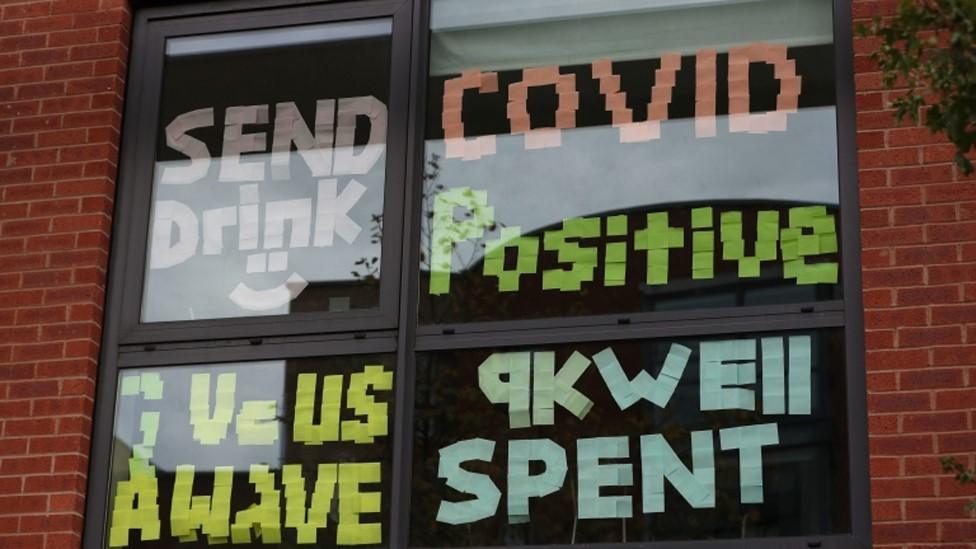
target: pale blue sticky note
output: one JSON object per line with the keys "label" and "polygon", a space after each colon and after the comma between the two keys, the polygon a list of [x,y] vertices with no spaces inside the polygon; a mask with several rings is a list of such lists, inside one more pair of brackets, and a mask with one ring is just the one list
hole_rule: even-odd
{"label": "pale blue sticky note", "polygon": [[776,414],[782,414],[786,413],[785,400],[785,375],[784,360],[783,337],[771,337],[761,339],[763,408],[763,413],[767,415]]}
{"label": "pale blue sticky note", "polygon": [[624,411],[638,401],[640,397],[630,383],[611,348],[608,347],[593,356],[593,361],[597,366],[598,370],[619,408]]}
{"label": "pale blue sticky note", "polygon": [[755,384],[755,340],[751,339],[700,342],[699,348],[700,378],[700,407],[702,411],[711,410],[734,409],[755,410],[755,396],[753,390],[734,385]]}
{"label": "pale blue sticky note", "polygon": [[811,336],[790,336],[789,341],[789,371],[788,375],[789,387],[789,414],[794,415],[811,415]]}
{"label": "pale blue sticky note", "polygon": [[593,402],[575,388],[575,384],[590,364],[590,360],[578,352],[574,352],[559,370],[555,373],[555,352],[534,352],[533,357],[533,425],[552,425],[554,421],[554,410],[556,402],[580,419],[583,419],[593,406]]}
{"label": "pale blue sticky note", "polygon": [[632,498],[628,496],[600,496],[601,486],[625,486],[633,483],[633,469],[630,463],[599,464],[601,459],[627,458],[629,454],[628,437],[596,437],[577,440],[578,494],[578,515],[580,519],[609,518],[627,518],[632,516]]}
{"label": "pale blue sticky note", "polygon": [[[483,393],[489,401],[495,404],[508,404],[509,428],[522,428],[531,426],[530,407],[530,352],[515,352],[513,353],[493,353],[478,367],[479,381],[479,386]],[[502,381],[502,375],[508,376],[508,381]]]}
{"label": "pale blue sticky note", "polygon": [[743,503],[763,503],[762,446],[779,444],[778,427],[777,423],[770,423],[729,428],[719,430],[721,450],[739,449],[740,500]]}
{"label": "pale blue sticky note", "polygon": [[[565,481],[567,470],[566,452],[563,448],[549,439],[530,439],[526,440],[510,440],[508,444],[508,479],[507,510],[509,523],[523,523],[529,521],[529,498],[546,496],[559,490]],[[529,469],[531,461],[540,461],[544,463],[544,469],[542,473],[530,476]]]}
{"label": "pale blue sticky note", "polygon": [[683,373],[691,353],[690,349],[678,344],[672,344],[658,377],[654,378],[644,369],[632,379],[628,379],[612,350],[608,348],[594,355],[593,359],[611,394],[621,410],[627,409],[643,397],[660,408],[665,408],[670,400]]}
{"label": "pale blue sticky note", "polygon": [[665,359],[664,364],[656,379],[645,371],[640,372],[632,383],[637,386],[636,390],[641,396],[662,409],[666,407],[674,393],[681,378],[691,354],[691,349],[673,342]]}
{"label": "pale blue sticky note", "polygon": [[476,499],[457,502],[441,501],[436,517],[436,521],[454,525],[474,522],[495,515],[502,493],[487,475],[464,470],[459,466],[464,462],[474,460],[490,462],[494,453],[495,441],[476,438],[458,442],[441,449],[439,453],[438,476],[446,480],[447,486],[465,494],[475,495]]}
{"label": "pale blue sticky note", "polygon": [[642,466],[642,496],[644,513],[656,513],[665,511],[664,490],[665,477],[693,508],[710,508],[715,506],[715,476],[713,434],[711,430],[691,432],[694,473],[686,468],[663,436],[658,434],[645,435],[640,437]]}
{"label": "pale blue sticky note", "polygon": [[532,397],[532,408],[533,424],[538,425],[550,425],[554,423],[555,392],[554,388],[555,368],[555,352],[548,351],[532,353],[532,372],[533,376]]}

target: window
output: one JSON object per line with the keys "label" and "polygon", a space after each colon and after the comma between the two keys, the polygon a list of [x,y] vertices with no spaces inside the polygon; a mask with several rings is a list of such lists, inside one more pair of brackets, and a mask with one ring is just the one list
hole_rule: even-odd
{"label": "window", "polygon": [[390,83],[391,19],[378,19],[168,38],[166,42],[150,219],[149,250],[141,318],[146,323],[318,311],[340,312],[380,307],[385,154]]}
{"label": "window", "polygon": [[264,2],[232,1],[137,10],[124,133],[103,357],[100,369],[84,547],[353,546],[408,548],[656,544],[692,539],[716,547],[862,547],[870,544],[848,2],[825,0],[391,0]]}

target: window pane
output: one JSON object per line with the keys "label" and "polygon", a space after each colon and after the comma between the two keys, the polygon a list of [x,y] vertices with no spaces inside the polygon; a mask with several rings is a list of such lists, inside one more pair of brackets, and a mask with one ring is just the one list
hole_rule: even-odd
{"label": "window pane", "polygon": [[151,322],[374,308],[378,307],[388,98],[390,87],[390,20],[383,19],[175,38],[167,41],[157,142],[148,261],[141,320]]}
{"label": "window pane", "polygon": [[393,371],[396,357],[388,354],[125,370],[120,376],[116,411],[106,547],[201,548],[223,541],[246,547],[268,546],[292,547],[305,544],[386,546],[388,539],[392,449],[389,413],[393,406]]}
{"label": "window pane", "polygon": [[426,353],[419,356],[414,426],[414,472],[411,537],[413,546],[487,546],[777,537],[849,532],[843,333],[840,329],[750,335],[579,343],[509,349],[485,349]]}
{"label": "window pane", "polygon": [[838,190],[831,4],[830,0],[784,0],[684,2],[653,0],[584,2],[433,0],[421,266],[421,320],[428,323],[478,321],[840,299]]}

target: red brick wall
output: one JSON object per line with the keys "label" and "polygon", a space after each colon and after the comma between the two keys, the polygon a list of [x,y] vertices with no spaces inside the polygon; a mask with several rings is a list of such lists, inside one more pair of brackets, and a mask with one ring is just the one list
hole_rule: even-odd
{"label": "red brick wall", "polygon": [[71,548],[80,546],[96,367],[101,328],[104,291],[130,18],[126,0],[51,0],[23,2],[0,0],[0,547],[7,549]]}
{"label": "red brick wall", "polygon": [[[0,446],[0,546],[11,549],[79,547],[96,372],[130,14],[125,0],[49,0],[0,3]],[[855,39],[869,406],[871,466],[875,541],[878,547],[976,547],[976,521],[963,510],[968,497],[976,496],[976,489],[964,490],[940,471],[939,456],[956,454],[973,466],[976,447],[976,178],[963,178],[951,162],[952,148],[923,129],[895,123],[885,106],[893,93],[881,89],[880,76],[866,55],[877,45],[870,39]],[[894,0],[853,0],[856,18],[891,12]]]}
{"label": "red brick wall", "polygon": [[[969,498],[976,497],[976,487],[963,488],[941,471],[939,457],[953,455],[973,467],[976,450],[976,177],[964,177],[952,162],[954,148],[921,127],[896,123],[886,107],[895,93],[882,89],[880,73],[867,55],[878,47],[876,39],[856,38],[855,47],[863,264],[874,532],[876,547],[976,547],[976,520],[963,509]],[[891,14],[897,2],[890,0],[854,1],[855,19]]]}

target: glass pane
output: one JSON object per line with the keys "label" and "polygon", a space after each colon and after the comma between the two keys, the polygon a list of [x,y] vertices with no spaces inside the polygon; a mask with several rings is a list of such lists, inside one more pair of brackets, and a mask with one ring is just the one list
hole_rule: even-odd
{"label": "glass pane", "polygon": [[682,1],[660,0],[515,1],[433,0],[421,266],[421,318],[426,324],[831,300],[840,298],[838,193],[831,0]]}
{"label": "glass pane", "polygon": [[378,307],[388,101],[390,86],[391,21],[384,19],[175,38],[167,40],[156,151],[148,261],[141,317],[146,322],[286,314],[293,312],[369,309]]}
{"label": "glass pane", "polygon": [[752,538],[849,533],[843,334],[840,329],[714,337],[579,343],[511,349],[484,349],[428,353],[419,355],[414,426],[414,472],[411,537],[413,546],[488,546]]}
{"label": "glass pane", "polygon": [[388,544],[392,441],[393,375],[395,356],[353,356],[126,370],[120,375],[116,411],[106,547],[171,548],[200,548],[228,542],[241,547],[294,547],[314,544],[384,546]]}

